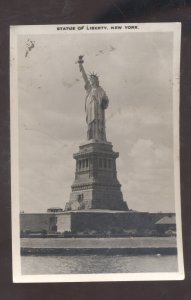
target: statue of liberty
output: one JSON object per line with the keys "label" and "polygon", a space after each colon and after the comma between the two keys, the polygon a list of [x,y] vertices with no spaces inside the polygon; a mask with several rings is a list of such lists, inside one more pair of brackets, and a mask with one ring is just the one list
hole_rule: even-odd
{"label": "statue of liberty", "polygon": [[79,60],[78,60],[80,72],[82,73],[83,78],[85,82],[85,89],[87,94],[86,96],[85,103],[86,121],[88,126],[87,135],[87,139],[90,140],[94,140],[98,142],[106,142],[105,119],[105,110],[108,106],[109,100],[105,92],[101,86],[99,84],[99,79],[97,75],[97,74],[92,73],[89,75],[89,79],[84,69],[83,64],[83,56],[79,56]]}

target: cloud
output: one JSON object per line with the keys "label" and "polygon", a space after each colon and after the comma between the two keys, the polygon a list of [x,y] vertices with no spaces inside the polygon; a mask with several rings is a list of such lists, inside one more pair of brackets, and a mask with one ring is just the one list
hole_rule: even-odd
{"label": "cloud", "polygon": [[[78,149],[78,145],[65,140],[64,143],[59,140],[52,140],[47,136],[30,132],[25,139],[25,143],[20,153],[22,158],[20,162],[20,178],[21,188],[20,192],[21,202],[21,207],[26,211],[44,211],[47,207],[56,205],[64,207],[66,201],[68,201],[70,192],[70,187],[74,179],[75,163],[71,155]],[[34,205],[30,206],[31,202]],[[71,159],[64,159],[69,157]]]}
{"label": "cloud", "polygon": [[[127,195],[133,208],[139,209],[144,207],[144,209],[149,210],[161,210],[163,207],[163,210],[174,210],[174,206],[171,201],[173,198],[173,193],[174,187],[172,173],[173,175],[173,155],[172,150],[162,145],[157,147],[152,140],[148,140],[140,139],[133,145],[128,155],[129,169],[127,169],[127,184],[126,182]],[[168,202],[164,206],[164,198]]]}

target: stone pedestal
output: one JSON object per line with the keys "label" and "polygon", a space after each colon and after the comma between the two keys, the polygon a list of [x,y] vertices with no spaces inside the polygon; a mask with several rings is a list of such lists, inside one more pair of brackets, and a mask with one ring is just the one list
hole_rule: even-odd
{"label": "stone pedestal", "polygon": [[121,210],[128,210],[127,204],[123,200],[123,196],[121,190],[121,186],[117,178],[116,163],[116,159],[119,155],[119,153],[112,150],[112,144],[109,142],[97,142],[93,140],[90,140],[86,143],[82,144],[79,148],[79,152],[74,154],[73,156],[76,161],[75,181],[72,185],[72,191],[70,195],[70,200],[66,205],[65,210],[77,210],[98,209]]}

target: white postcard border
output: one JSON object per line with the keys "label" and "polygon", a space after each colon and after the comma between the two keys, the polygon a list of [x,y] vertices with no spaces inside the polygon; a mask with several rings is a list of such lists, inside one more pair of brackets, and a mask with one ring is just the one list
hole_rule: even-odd
{"label": "white postcard border", "polygon": [[[180,63],[181,23],[135,23],[131,24],[96,24],[52,25],[32,25],[10,26],[10,83],[11,91],[10,95],[11,117],[11,186],[12,208],[12,252],[13,274],[13,282],[17,283],[20,282],[81,282],[108,281],[144,281],[167,280],[184,280],[184,274],[183,252],[182,239],[181,211],[180,190],[180,178],[179,139],[179,103]],[[120,32],[149,32],[173,32],[173,112],[174,156],[174,162],[175,198],[177,229],[178,266],[178,272],[142,273],[130,273],[92,274],[34,275],[21,275],[21,268],[20,244],[19,205],[19,172],[18,161],[19,153],[18,138],[19,134],[18,125],[18,102],[17,73],[17,36],[25,34],[77,34],[82,32],[86,34],[98,33],[105,33],[106,29],[93,30],[87,29],[93,26],[105,27],[116,26],[122,26],[123,28],[118,30],[112,31],[107,29],[107,33]],[[57,27],[70,27],[72,26],[79,28],[84,26],[84,29],[72,30],[58,30]],[[138,28],[133,28],[125,29],[124,25],[129,26]]]}

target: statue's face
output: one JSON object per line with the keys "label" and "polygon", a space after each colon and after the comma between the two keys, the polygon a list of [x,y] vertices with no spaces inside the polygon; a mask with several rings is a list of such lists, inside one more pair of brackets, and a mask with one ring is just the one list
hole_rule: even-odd
{"label": "statue's face", "polygon": [[90,76],[90,81],[93,87],[94,86],[99,86],[99,81],[97,77],[95,76]]}

